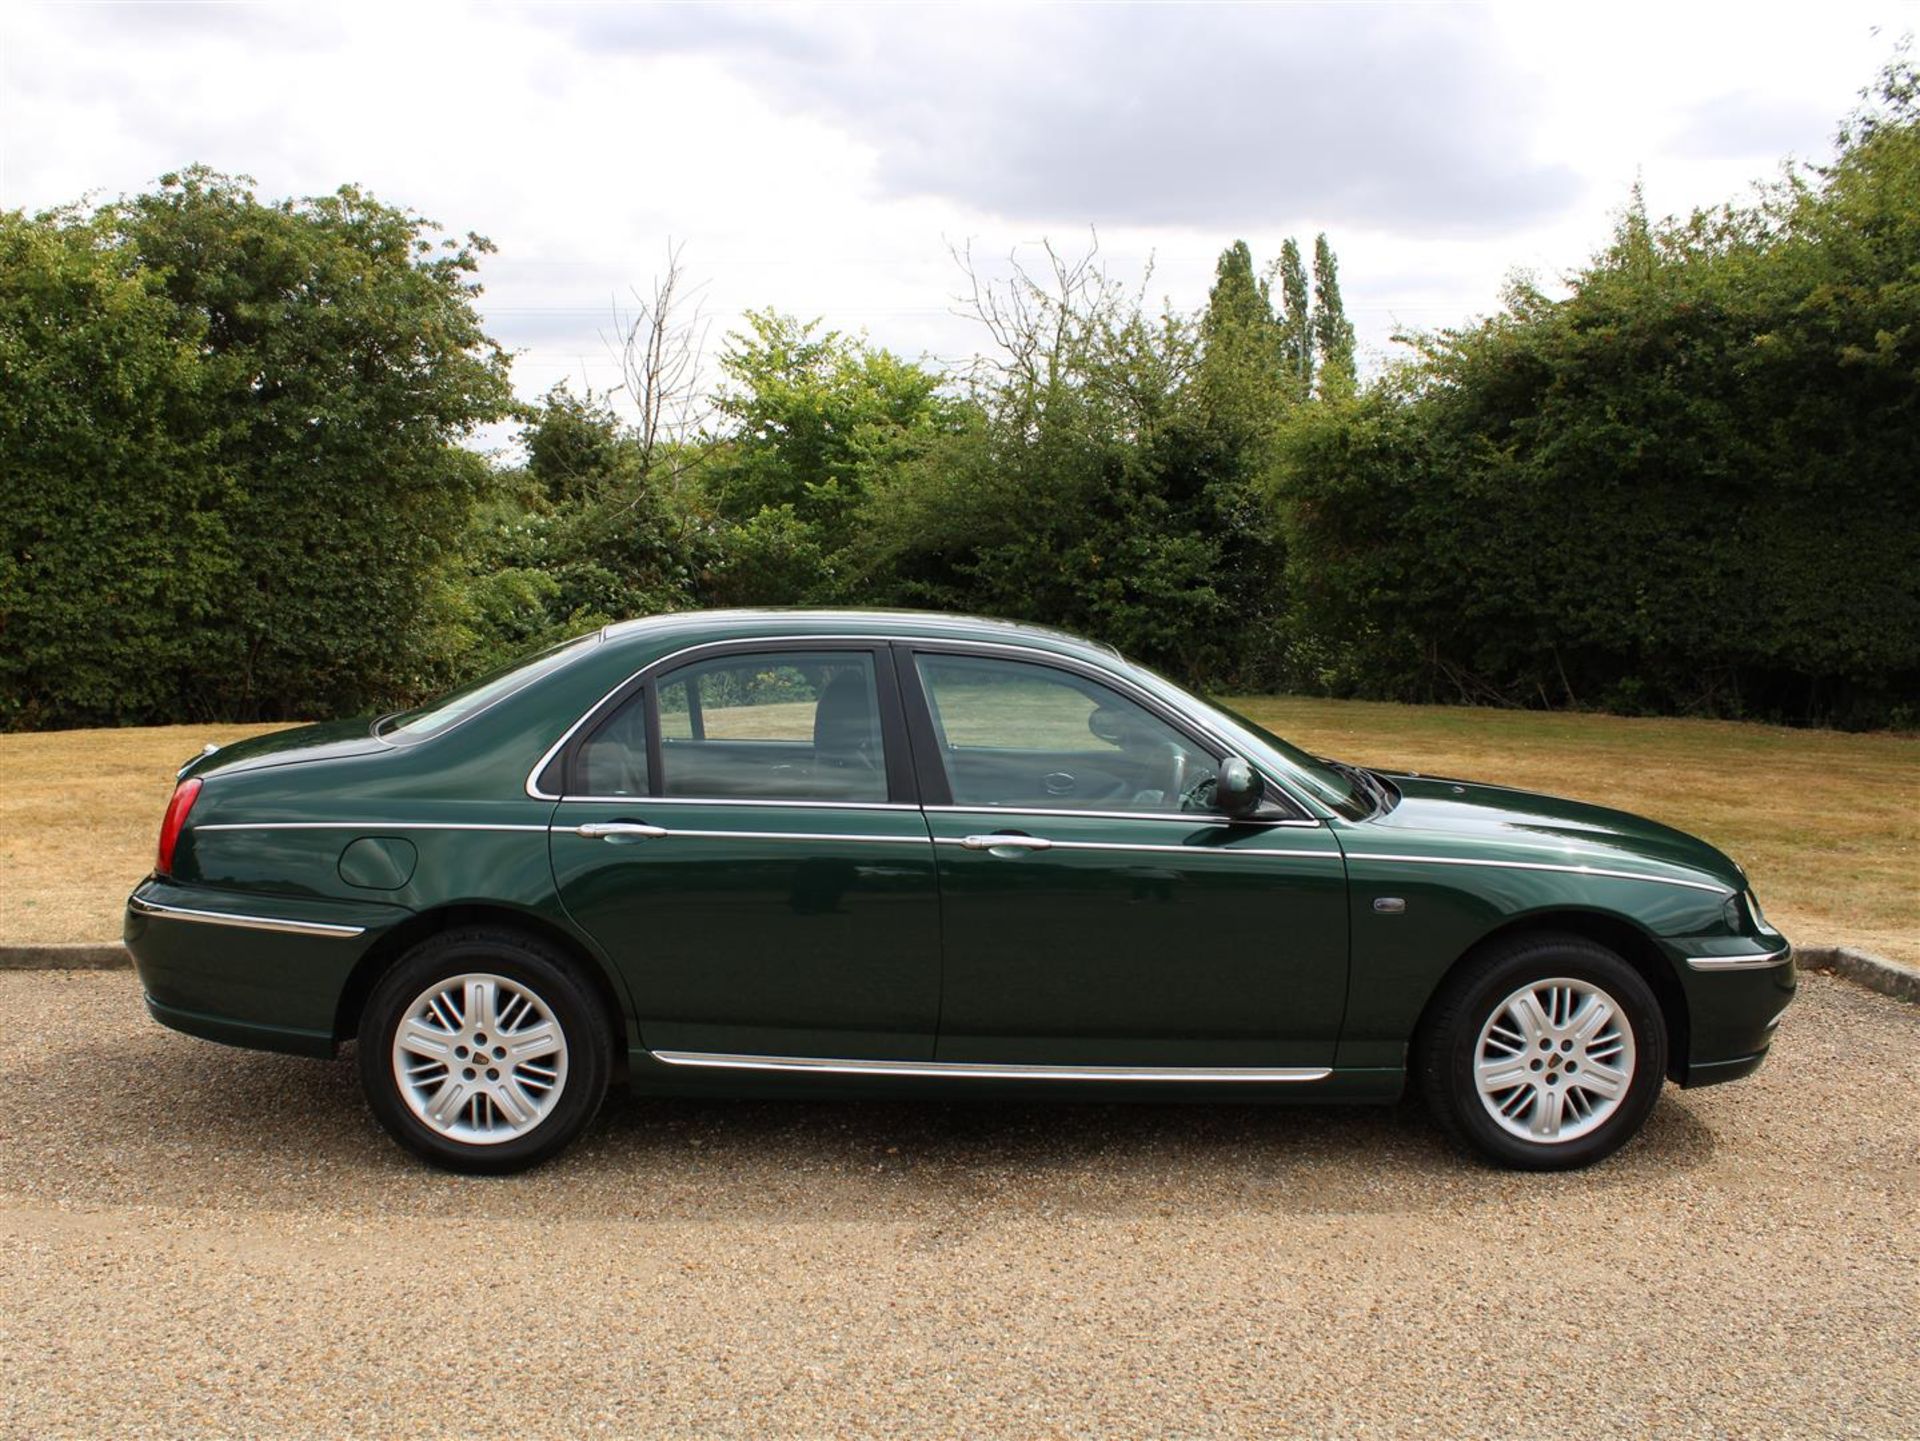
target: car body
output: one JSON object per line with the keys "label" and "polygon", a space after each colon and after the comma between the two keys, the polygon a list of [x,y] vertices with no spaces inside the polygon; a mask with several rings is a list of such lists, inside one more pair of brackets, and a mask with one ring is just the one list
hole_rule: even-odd
{"label": "car body", "polygon": [[[421,1155],[467,1169],[508,1169],[550,1153],[568,1125],[513,1124],[563,1061],[587,1117],[609,1076],[651,1092],[989,1095],[1393,1101],[1414,1077],[1462,1138],[1511,1165],[1581,1165],[1627,1139],[1665,1076],[1685,1086],[1732,1079],[1760,1066],[1795,984],[1789,944],[1766,923],[1738,865],[1707,843],[1625,812],[1488,785],[1323,762],[1098,645],[1038,626],[907,612],[738,611],[678,614],[608,626],[417,713],[281,731],[198,756],[182,770],[156,870],[129,897],[125,931],[153,1016],[179,1031],[226,1043],[326,1057],[357,1034],[375,1113]],[[477,1101],[498,1037],[473,1045],[481,1006],[519,1008],[564,1031],[561,990],[573,1044],[536,1065],[525,1089]],[[1541,1069],[1583,1060],[1601,1009],[1615,1015],[1588,1068],[1636,1096],[1542,1090]],[[1482,1084],[1510,1049],[1536,1072],[1499,1089]],[[411,963],[411,999],[381,991]]]}

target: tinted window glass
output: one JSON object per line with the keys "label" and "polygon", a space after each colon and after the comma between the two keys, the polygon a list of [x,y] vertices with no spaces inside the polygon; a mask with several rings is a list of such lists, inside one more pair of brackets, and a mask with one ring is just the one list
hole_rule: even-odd
{"label": "tinted window glass", "polygon": [[795,799],[878,802],[888,799],[873,656],[854,652],[774,652],[756,655],[735,655],[691,665],[666,675],[658,685],[663,794],[724,799]]}
{"label": "tinted window glass", "polygon": [[1075,673],[1024,662],[928,654],[916,657],[955,804],[968,806],[1173,812],[1210,810],[1217,768],[1213,757],[1153,713],[1107,686]]}
{"label": "tinted window glass", "polygon": [[597,633],[545,649],[521,662],[501,670],[429,704],[384,720],[379,733],[391,736],[422,738],[441,732],[497,700],[562,667],[600,642],[601,636]]}
{"label": "tinted window glass", "polygon": [[581,750],[579,758],[579,793],[589,796],[604,797],[644,796],[649,793],[644,697],[637,694],[595,730]]}

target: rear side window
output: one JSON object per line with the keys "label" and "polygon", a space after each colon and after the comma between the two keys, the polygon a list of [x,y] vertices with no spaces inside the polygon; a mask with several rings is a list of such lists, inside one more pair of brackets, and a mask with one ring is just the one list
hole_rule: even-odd
{"label": "rear side window", "polygon": [[719,657],[670,672],[657,683],[661,794],[693,798],[881,802],[887,799],[886,767],[874,659],[869,652],[779,652]]}
{"label": "rear side window", "polygon": [[640,797],[650,794],[644,694],[637,694],[597,728],[582,747],[577,760],[578,790],[585,795],[597,797]]}

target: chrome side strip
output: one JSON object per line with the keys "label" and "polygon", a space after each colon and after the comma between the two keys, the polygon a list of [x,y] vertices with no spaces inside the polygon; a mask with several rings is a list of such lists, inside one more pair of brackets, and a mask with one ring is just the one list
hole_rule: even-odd
{"label": "chrome side strip", "polygon": [[1459,857],[1445,857],[1348,851],[1347,858],[1350,862],[1373,861],[1436,865],[1450,865],[1554,872],[1656,883],[1706,891],[1718,895],[1735,894],[1726,886],[1659,875],[1582,865]]}
{"label": "chrome side strip", "polygon": [[543,823],[515,824],[487,823],[362,821],[330,821],[324,822],[269,821],[242,823],[210,823],[193,826],[196,831],[283,830],[353,830],[371,834],[399,830],[432,830],[500,832],[545,832],[549,827]]}
{"label": "chrome side strip", "polygon": [[[1110,852],[1139,852],[1181,855],[1202,858],[1252,856],[1339,862],[1343,859],[1338,850],[1303,851],[1245,846],[1213,847],[1161,844],[1078,841],[1064,841],[1048,837],[1046,849],[1053,851]],[[990,849],[990,843],[1001,838],[988,835],[963,837],[935,837],[936,844],[975,850]],[[1005,838],[1007,845],[1021,848],[1033,839],[1014,835]]]}
{"label": "chrome side strip", "polygon": [[1711,972],[1767,969],[1788,963],[1791,958],[1791,946],[1763,955],[1711,956],[1687,957],[1687,965],[1696,971]]}
{"label": "chrome side strip", "polygon": [[974,1079],[1122,1082],[1229,1083],[1311,1082],[1328,1078],[1332,1069],[1323,1067],[1158,1067],[837,1059],[670,1051],[653,1051],[651,1057],[666,1064],[683,1067],[825,1074]]}
{"label": "chrome side strip", "polygon": [[137,911],[196,923],[290,934],[342,938],[354,937],[364,933],[365,927],[214,912],[162,904],[136,896],[129,899],[129,907]]}

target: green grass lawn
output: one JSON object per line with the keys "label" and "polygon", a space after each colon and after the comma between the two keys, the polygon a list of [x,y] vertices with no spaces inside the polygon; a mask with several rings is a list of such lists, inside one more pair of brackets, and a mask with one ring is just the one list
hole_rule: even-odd
{"label": "green grass lawn", "polygon": [[[1858,735],[1728,723],[1252,697],[1233,699],[1233,706],[1311,750],[1356,761],[1547,790],[1642,813],[1700,834],[1745,864],[1770,917],[1800,944],[1849,944],[1920,964],[1920,736]],[[0,943],[110,940],[118,935],[123,897],[146,870],[174,769],[206,740],[226,741],[266,727],[193,726],[0,735],[9,785],[0,796]]]}

